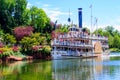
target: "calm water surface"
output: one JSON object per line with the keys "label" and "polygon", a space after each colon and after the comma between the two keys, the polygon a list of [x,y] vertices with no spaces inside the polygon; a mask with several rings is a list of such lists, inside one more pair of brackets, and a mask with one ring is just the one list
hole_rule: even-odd
{"label": "calm water surface", "polygon": [[[109,57],[105,58],[101,58],[87,59],[75,59],[61,60],[43,61],[25,61],[11,62],[13,63],[0,64],[0,80],[120,80],[120,56],[117,57],[112,54],[110,58]],[[114,53],[117,54],[119,53]]]}

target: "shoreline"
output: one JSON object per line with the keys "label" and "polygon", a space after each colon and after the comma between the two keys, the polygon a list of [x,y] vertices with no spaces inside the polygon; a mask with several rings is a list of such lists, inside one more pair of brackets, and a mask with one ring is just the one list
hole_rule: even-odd
{"label": "shoreline", "polygon": [[110,52],[120,52],[120,49],[116,48],[109,48]]}
{"label": "shoreline", "polygon": [[38,59],[39,60],[51,60],[51,57],[49,56],[44,57],[46,58],[35,58],[32,56],[27,56],[23,58],[21,57],[11,56],[7,56],[9,57],[0,58],[0,63],[6,62],[17,61],[29,61]]}

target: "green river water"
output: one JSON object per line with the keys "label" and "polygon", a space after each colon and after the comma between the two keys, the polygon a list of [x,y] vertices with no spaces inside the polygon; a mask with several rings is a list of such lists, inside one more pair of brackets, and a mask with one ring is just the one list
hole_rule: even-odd
{"label": "green river water", "polygon": [[38,60],[30,61],[20,61],[8,63],[0,64],[0,80],[120,80],[120,59],[119,54],[115,54],[118,55],[117,57],[113,55],[111,57],[103,58],[85,59],[70,59],[58,60],[42,61]]}

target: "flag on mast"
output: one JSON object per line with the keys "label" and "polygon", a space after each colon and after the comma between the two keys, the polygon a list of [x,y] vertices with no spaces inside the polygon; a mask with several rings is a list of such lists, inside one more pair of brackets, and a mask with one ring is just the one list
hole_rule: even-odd
{"label": "flag on mast", "polygon": [[69,15],[68,22],[70,23],[71,22],[70,13],[70,8],[69,11]]}

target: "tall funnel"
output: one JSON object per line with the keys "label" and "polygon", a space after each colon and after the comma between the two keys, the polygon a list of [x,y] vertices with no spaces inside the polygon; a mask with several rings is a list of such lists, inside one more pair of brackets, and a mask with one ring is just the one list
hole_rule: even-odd
{"label": "tall funnel", "polygon": [[82,8],[78,8],[78,16],[79,28],[82,28]]}

